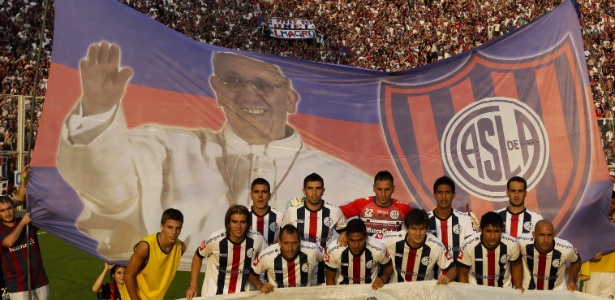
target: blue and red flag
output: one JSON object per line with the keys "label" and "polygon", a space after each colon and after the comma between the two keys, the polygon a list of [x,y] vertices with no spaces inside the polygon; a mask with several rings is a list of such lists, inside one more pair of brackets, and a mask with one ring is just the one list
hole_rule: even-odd
{"label": "blue and red flag", "polygon": [[[127,132],[152,124],[176,128],[197,128],[216,136],[228,125],[209,78],[215,77],[211,61],[214,52],[232,52],[275,66],[290,80],[300,99],[296,111],[288,115],[288,125],[297,131],[303,144],[317,155],[316,163],[331,159],[355,173],[356,183],[332,176],[336,170],[324,168],[321,172],[327,183],[326,199],[337,205],[353,200],[355,194],[373,195],[370,178],[380,170],[391,170],[396,180],[395,198],[426,209],[434,209],[432,186],[436,178],[447,174],[459,185],[453,207],[463,210],[468,202],[477,215],[507,206],[506,181],[514,175],[523,176],[528,182],[526,205],[553,222],[560,237],[568,240],[580,250],[585,261],[602,250],[615,249],[615,233],[607,215],[612,184],[609,179],[595,118],[580,30],[574,7],[569,1],[538,19],[489,43],[448,59],[403,72],[390,73],[297,60],[279,56],[226,49],[194,41],[116,1],[55,0],[55,27],[51,69],[44,113],[31,166],[31,180],[28,190],[30,208],[36,225],[94,255],[117,261],[126,261],[130,253],[101,252],[101,246],[121,230],[109,231],[126,220],[109,218],[99,222],[100,228],[88,228],[83,221],[105,213],[104,203],[94,208],[86,198],[97,196],[66,179],[59,169],[60,146],[71,114],[78,108],[82,94],[79,63],[87,54],[89,47],[104,40],[121,47],[121,66],[129,66],[134,72],[120,104]],[[138,203],[119,203],[132,210],[148,233],[156,233],[161,210],[170,207],[163,199],[140,199]],[[300,195],[303,177],[287,172],[280,178],[267,178],[275,184],[295,184],[297,193],[281,195],[285,200]],[[213,192],[230,189],[229,179],[235,178],[228,168],[220,168],[212,178],[222,178],[220,185],[209,187]],[[85,184],[104,193],[112,188],[102,178]],[[190,217],[217,209],[223,216],[225,207],[211,207],[203,202],[201,211],[190,211]],[[87,164],[71,165],[73,174],[90,174]],[[210,178],[196,178],[194,185],[211,185],[218,181]],[[185,229],[205,226],[192,217],[187,219]],[[132,170],[132,162],[114,170],[120,176]],[[108,153],[92,153],[94,161],[109,159]],[[221,223],[211,228],[199,228],[201,233],[212,232],[225,226]],[[176,167],[175,173],[191,173],[190,166]],[[127,237],[121,241],[131,247],[139,240]],[[279,201],[274,206],[283,211],[287,203]],[[180,201],[183,196],[181,189],[172,192]],[[189,247],[201,243],[191,238]],[[136,186],[144,181],[136,175]],[[234,184],[249,186],[248,180]],[[189,249],[186,254],[189,261],[193,252]],[[170,188],[161,182],[163,192]],[[183,239],[193,233],[182,232]],[[131,147],[117,143],[118,148]]]}

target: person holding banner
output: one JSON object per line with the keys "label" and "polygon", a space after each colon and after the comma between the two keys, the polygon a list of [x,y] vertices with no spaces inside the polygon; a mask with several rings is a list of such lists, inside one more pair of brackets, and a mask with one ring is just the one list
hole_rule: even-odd
{"label": "person holding banner", "polygon": [[[326,276],[326,285],[334,285],[371,284],[372,289],[376,290],[384,286],[389,280],[393,272],[393,265],[388,250],[379,240],[372,238],[368,235],[367,228],[364,222],[360,219],[351,219],[347,225],[347,246],[337,245],[330,245],[325,252]],[[380,268],[381,275],[377,276]]]}
{"label": "person holding banner", "polygon": [[[324,259],[323,248],[314,243],[300,240],[299,232],[295,226],[291,224],[286,224],[280,231],[279,239],[277,244],[271,245],[263,250],[253,263],[252,267],[252,271],[249,276],[250,283],[256,287],[256,289],[264,293],[273,292],[275,288],[296,287],[301,287],[312,286],[315,282],[314,273],[316,265]],[[260,281],[261,274],[266,274],[267,282],[264,283]]]}
{"label": "person holding banner", "polygon": [[[421,209],[413,209],[405,216],[404,221],[405,230],[396,232],[389,232],[383,237],[382,241],[393,257],[394,273],[391,282],[405,282],[431,280],[437,277],[437,284],[447,284],[457,278],[457,270],[455,262],[450,252],[438,238],[431,234],[427,233],[429,221],[428,215],[426,211]],[[443,271],[441,276],[436,276],[440,269]]]}
{"label": "person holding banner", "polygon": [[519,244],[516,239],[505,233],[503,233],[504,225],[498,214],[494,212],[487,212],[481,218],[480,224],[481,232],[476,233],[468,237],[463,244],[459,253],[457,262],[458,266],[458,278],[459,282],[477,285],[522,289],[523,271]]}
{"label": "person holding banner", "polygon": [[[202,237],[210,235],[223,221],[223,214],[218,213],[234,204],[250,205],[250,182],[257,177],[269,179],[272,186],[270,205],[282,211],[297,190],[293,183],[307,174],[317,171],[337,180],[329,193],[333,199],[346,199],[367,193],[372,180],[365,173],[325,153],[306,146],[295,129],[287,123],[287,115],[296,113],[300,96],[278,66],[234,53],[212,53],[213,72],[208,81],[226,117],[226,124],[220,132],[199,128],[166,127],[156,124],[127,129],[121,101],[133,71],[127,67],[120,67],[120,47],[104,41],[90,46],[87,56],[80,63],[81,78],[83,94],[80,100],[65,120],[57,160],[60,173],[79,194],[85,205],[77,224],[79,230],[99,241],[98,252],[107,257],[117,259],[126,258],[132,252],[126,240],[136,240],[157,227],[154,217],[167,207],[175,207],[188,214],[184,230],[188,235],[185,240],[189,247],[196,248]],[[203,210],[203,204],[217,209]],[[187,266],[191,259],[184,257]]]}
{"label": "person holding banner", "polygon": [[[567,241],[556,237],[553,225],[550,221],[544,219],[537,222],[531,234],[523,234],[518,237],[523,265],[523,288],[531,290],[564,290],[575,291],[578,289],[576,283],[581,269],[582,263],[581,258],[576,248]],[[570,263],[569,275],[566,281],[566,263]]]}
{"label": "person holding banner", "polygon": [[254,230],[250,230],[251,218],[252,214],[244,205],[233,205],[225,213],[225,229],[214,232],[210,238],[203,241],[194,254],[191,269],[190,285],[186,293],[186,298],[190,300],[197,295],[198,277],[203,263],[203,259],[207,259],[207,267],[201,293],[202,297],[215,295],[232,294],[246,291],[248,287],[248,275],[251,270],[252,262],[267,245],[262,235]]}
{"label": "person holding banner", "polygon": [[[43,263],[40,245],[37,235],[38,227],[32,226],[27,235],[26,226],[31,223],[32,219],[30,213],[26,213],[22,218],[16,218],[15,214],[13,201],[7,196],[0,196],[0,218],[2,222],[0,225],[0,238],[2,245],[0,254],[2,261],[4,280],[6,284],[10,299],[16,300],[25,299],[30,295],[37,299],[49,299],[49,281]],[[28,270],[30,274],[31,286],[31,291],[28,291]],[[30,260],[28,265],[28,243],[30,246]]]}

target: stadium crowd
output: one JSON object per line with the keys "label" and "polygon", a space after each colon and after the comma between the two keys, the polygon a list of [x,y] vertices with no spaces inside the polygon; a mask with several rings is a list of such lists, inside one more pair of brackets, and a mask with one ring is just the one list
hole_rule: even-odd
{"label": "stadium crowd", "polygon": [[[510,1],[397,0],[393,1],[376,0],[360,1],[336,0],[239,1],[235,0],[196,1],[180,0],[119,0],[131,7],[179,32],[199,41],[233,49],[248,50],[310,60],[392,72],[405,70],[443,59],[481,45],[541,16],[560,4],[562,0]],[[1,95],[32,95],[38,41],[38,30],[41,26],[44,2],[29,0],[0,0],[0,80],[2,84]],[[597,117],[611,118],[615,100],[615,66],[613,62],[615,21],[613,17],[615,2],[602,0],[585,0],[579,2],[582,18],[581,22]],[[308,18],[315,24],[318,35],[317,39],[291,40],[268,37],[267,20],[271,17]],[[51,5],[44,35],[39,81],[37,93],[44,96],[49,71],[53,25],[53,5]],[[14,117],[10,108],[14,106],[2,96],[2,127],[14,129]],[[37,103],[35,109],[42,108],[42,104]]]}

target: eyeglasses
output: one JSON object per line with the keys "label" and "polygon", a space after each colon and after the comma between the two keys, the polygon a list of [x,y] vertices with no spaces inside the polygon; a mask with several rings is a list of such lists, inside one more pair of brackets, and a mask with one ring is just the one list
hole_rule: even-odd
{"label": "eyeglasses", "polygon": [[231,75],[215,75],[216,79],[224,84],[230,91],[235,92],[242,90],[247,83],[258,95],[263,96],[268,95],[279,89],[287,86],[288,82],[281,84],[273,85],[264,81],[260,79],[252,80],[247,80]]}

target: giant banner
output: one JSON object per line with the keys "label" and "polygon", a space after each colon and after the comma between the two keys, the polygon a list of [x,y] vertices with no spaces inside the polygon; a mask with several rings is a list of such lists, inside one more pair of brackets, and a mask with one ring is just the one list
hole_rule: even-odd
{"label": "giant banner", "polygon": [[615,248],[615,232],[607,217],[611,187],[593,111],[578,21],[572,5],[568,2],[526,26],[468,52],[425,66],[395,74],[226,49],[196,42],[115,1],[57,0],[52,63],[44,112],[33,160],[28,195],[34,224],[90,253],[106,260],[126,262],[140,238],[160,230],[161,211],[171,207],[181,210],[186,218],[180,238],[189,246],[183,261],[189,264],[195,248],[212,232],[224,227],[224,213],[231,203],[250,206],[249,183],[259,176],[271,182],[272,206],[283,211],[291,198],[302,195],[303,178],[314,171],[325,179],[325,200],[337,205],[372,194],[373,176],[380,170],[390,170],[395,177],[395,198],[429,210],[435,207],[431,189],[435,179],[448,174],[458,185],[453,206],[464,211],[467,204],[478,215],[507,206],[506,180],[515,174],[528,179],[527,206],[553,221],[559,236],[572,242],[586,260],[599,251]]}

